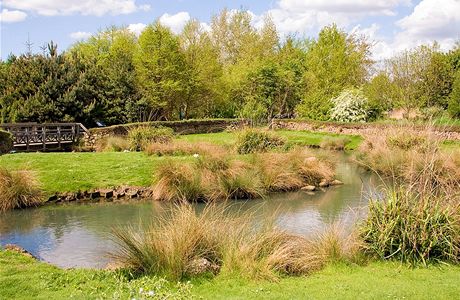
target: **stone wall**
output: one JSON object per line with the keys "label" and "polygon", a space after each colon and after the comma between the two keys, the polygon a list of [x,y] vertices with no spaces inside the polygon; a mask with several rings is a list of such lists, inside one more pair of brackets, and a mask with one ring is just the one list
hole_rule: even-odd
{"label": "stone wall", "polygon": [[126,136],[129,130],[141,126],[151,126],[155,127],[162,126],[172,128],[176,134],[185,134],[208,133],[221,132],[227,129],[237,129],[248,125],[247,121],[240,119],[211,119],[207,120],[196,120],[174,121],[159,121],[118,125],[100,128],[93,128],[89,130],[90,134],[85,136],[84,141],[85,147],[94,147],[97,142],[98,141],[109,136]]}
{"label": "stone wall", "polygon": [[[378,135],[382,130],[391,126],[391,124],[369,123],[343,123],[325,122],[302,120],[282,120],[273,120],[270,126],[273,129],[304,130],[320,132],[344,134],[367,136]],[[440,137],[447,140],[460,140],[460,126],[433,126],[433,132]],[[425,126],[417,125],[410,125],[411,130],[423,130]]]}

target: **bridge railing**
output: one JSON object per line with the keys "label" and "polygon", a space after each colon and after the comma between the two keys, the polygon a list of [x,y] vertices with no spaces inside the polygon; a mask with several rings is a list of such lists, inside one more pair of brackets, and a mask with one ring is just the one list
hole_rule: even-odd
{"label": "bridge railing", "polygon": [[28,151],[31,147],[35,148],[40,145],[44,151],[48,148],[57,146],[58,149],[61,149],[62,144],[74,144],[79,138],[85,134],[89,134],[88,130],[80,123],[48,123],[44,124],[32,123],[11,123],[9,124],[0,124],[0,128],[9,132],[13,135],[13,142],[16,149],[26,148]]}

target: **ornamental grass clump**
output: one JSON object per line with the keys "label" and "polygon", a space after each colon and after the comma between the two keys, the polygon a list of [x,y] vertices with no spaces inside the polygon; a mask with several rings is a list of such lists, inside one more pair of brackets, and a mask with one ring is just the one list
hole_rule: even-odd
{"label": "ornamental grass clump", "polygon": [[0,131],[0,155],[8,153],[12,150],[13,150],[13,136],[11,133],[1,130]]}
{"label": "ornamental grass clump", "polygon": [[165,276],[170,279],[178,280],[206,274],[232,274],[252,279],[264,279],[275,280],[284,275],[306,275],[322,268],[326,262],[340,258],[347,259],[350,240],[345,234],[335,238],[338,248],[332,260],[329,253],[321,250],[326,244],[322,238],[310,239],[288,233],[276,226],[275,217],[259,220],[253,212],[232,213],[228,206],[208,205],[202,210],[198,211],[191,205],[183,203],[173,207],[171,211],[152,224],[148,229],[119,228],[114,231],[114,238],[119,248],[112,256],[126,268],[138,273]]}
{"label": "ornamental grass clump", "polygon": [[449,262],[458,263],[460,256],[460,207],[459,202],[454,203],[445,198],[435,195],[421,194],[416,190],[405,187],[399,187],[395,189],[390,189],[385,192],[384,199],[371,201],[369,207],[369,213],[367,219],[361,226],[361,237],[364,242],[364,252],[382,259],[394,259],[413,264],[421,264],[426,265],[432,262]]}
{"label": "ornamental grass clump", "polygon": [[11,171],[4,168],[0,168],[0,213],[11,209],[31,207],[40,205],[42,202],[42,193],[37,181],[34,176],[30,171]]}
{"label": "ornamental grass clump", "polygon": [[285,144],[285,140],[281,137],[272,132],[264,130],[256,129],[246,129],[237,134],[236,149],[237,153],[242,154],[255,153],[262,152],[266,152],[272,149],[280,147]]}
{"label": "ornamental grass clump", "polygon": [[174,133],[173,129],[166,127],[158,126],[160,127],[141,126],[135,127],[129,130],[128,135],[128,140],[131,146],[131,149],[136,151],[143,150],[151,143],[165,143],[169,142],[173,139]]}
{"label": "ornamental grass clump", "polygon": [[125,151],[130,150],[131,146],[130,142],[124,137],[120,136],[109,136],[109,137],[99,140],[96,144],[95,148],[97,152],[121,152]]}
{"label": "ornamental grass clump", "polygon": [[347,144],[351,142],[352,141],[348,138],[344,137],[325,137],[321,142],[320,144],[320,148],[330,150],[344,150]]}
{"label": "ornamental grass clump", "polygon": [[206,155],[194,157],[192,161],[177,161],[167,160],[157,168],[154,179],[153,200],[176,201],[180,200],[191,201],[203,201],[207,202],[219,200],[236,199],[248,199],[262,197],[269,192],[297,190],[307,185],[319,186],[321,182],[331,182],[334,176],[333,164],[324,160],[314,157],[306,151],[297,150],[286,153],[271,153],[255,154],[249,157],[240,158],[223,154]]}
{"label": "ornamental grass clump", "polygon": [[375,172],[382,177],[390,179],[397,184],[404,184],[417,186],[420,193],[435,191],[441,194],[446,193],[458,192],[460,185],[460,160],[458,151],[446,151],[441,148],[442,140],[434,134],[430,127],[425,128],[425,130],[418,130],[415,128],[394,127],[379,132],[368,139],[360,148],[356,157],[357,162],[363,166]]}

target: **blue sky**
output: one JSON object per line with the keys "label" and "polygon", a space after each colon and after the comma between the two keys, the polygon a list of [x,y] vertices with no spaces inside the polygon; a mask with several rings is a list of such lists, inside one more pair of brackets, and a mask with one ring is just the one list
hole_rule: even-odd
{"label": "blue sky", "polygon": [[208,25],[211,17],[224,8],[249,10],[253,15],[253,23],[258,27],[265,15],[269,14],[273,19],[281,35],[296,33],[300,36],[314,37],[323,26],[334,23],[349,32],[355,32],[367,35],[374,43],[373,54],[376,59],[386,58],[399,51],[424,43],[430,43],[436,39],[444,50],[451,48],[460,37],[460,0],[292,0],[252,1],[246,0],[230,1],[206,0],[202,1],[180,0],[159,0],[155,1],[141,0],[0,0],[1,36],[1,56],[4,60],[10,53],[19,54],[25,52],[28,36],[33,44],[33,51],[40,52],[40,46],[52,40],[57,42],[60,51],[64,50],[72,44],[110,25],[126,25],[137,33],[147,24],[158,19],[178,33],[188,19],[195,18]]}

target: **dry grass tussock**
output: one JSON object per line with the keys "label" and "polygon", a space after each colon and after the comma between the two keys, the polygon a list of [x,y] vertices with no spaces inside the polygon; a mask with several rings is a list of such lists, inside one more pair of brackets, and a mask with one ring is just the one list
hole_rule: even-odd
{"label": "dry grass tussock", "polygon": [[11,209],[28,207],[41,205],[42,201],[42,193],[38,183],[33,174],[29,171],[10,171],[0,167],[0,213]]}
{"label": "dry grass tussock", "polygon": [[153,198],[157,200],[175,201],[179,200],[194,201],[208,201],[262,197],[269,192],[295,190],[307,185],[317,185],[322,181],[329,181],[333,179],[334,173],[333,164],[313,156],[306,150],[298,150],[286,153],[273,153],[255,154],[249,157],[239,158],[219,153],[211,155],[200,156],[189,162],[168,160],[158,167],[155,174]]}
{"label": "dry grass tussock", "polygon": [[132,228],[118,229],[114,230],[114,238],[119,247],[113,257],[126,268],[136,272],[166,276],[171,279],[181,279],[205,273],[235,274],[253,279],[264,279],[275,280],[281,275],[306,275],[320,269],[329,261],[348,260],[357,256],[356,247],[351,245],[355,240],[349,236],[338,234],[336,230],[331,230],[316,239],[308,239],[288,233],[276,227],[273,219],[256,220],[254,213],[249,212],[241,214],[231,213],[226,206],[207,205],[199,214],[190,204],[181,204],[174,207],[169,214],[150,226],[147,230],[136,230]]}
{"label": "dry grass tussock", "polygon": [[131,146],[129,141],[124,137],[120,136],[110,136],[99,140],[98,141],[95,146],[95,150],[98,152],[122,152],[126,150],[130,150]]}
{"label": "dry grass tussock", "polygon": [[452,151],[446,151],[441,149],[442,140],[433,133],[432,129],[428,127],[424,130],[418,130],[399,127],[394,127],[386,130],[366,141],[360,148],[356,156],[356,160],[363,166],[374,171],[382,177],[391,178],[397,183],[401,184],[418,186],[419,192],[430,191],[438,191],[445,194],[458,195],[460,184],[460,151],[456,150]]}
{"label": "dry grass tussock", "polygon": [[226,149],[223,147],[215,144],[204,142],[195,142],[193,143],[185,141],[178,140],[174,140],[168,143],[152,143],[147,146],[146,147],[145,151],[148,155],[167,156],[196,155],[194,154],[203,155],[208,155],[218,153],[225,153]]}

